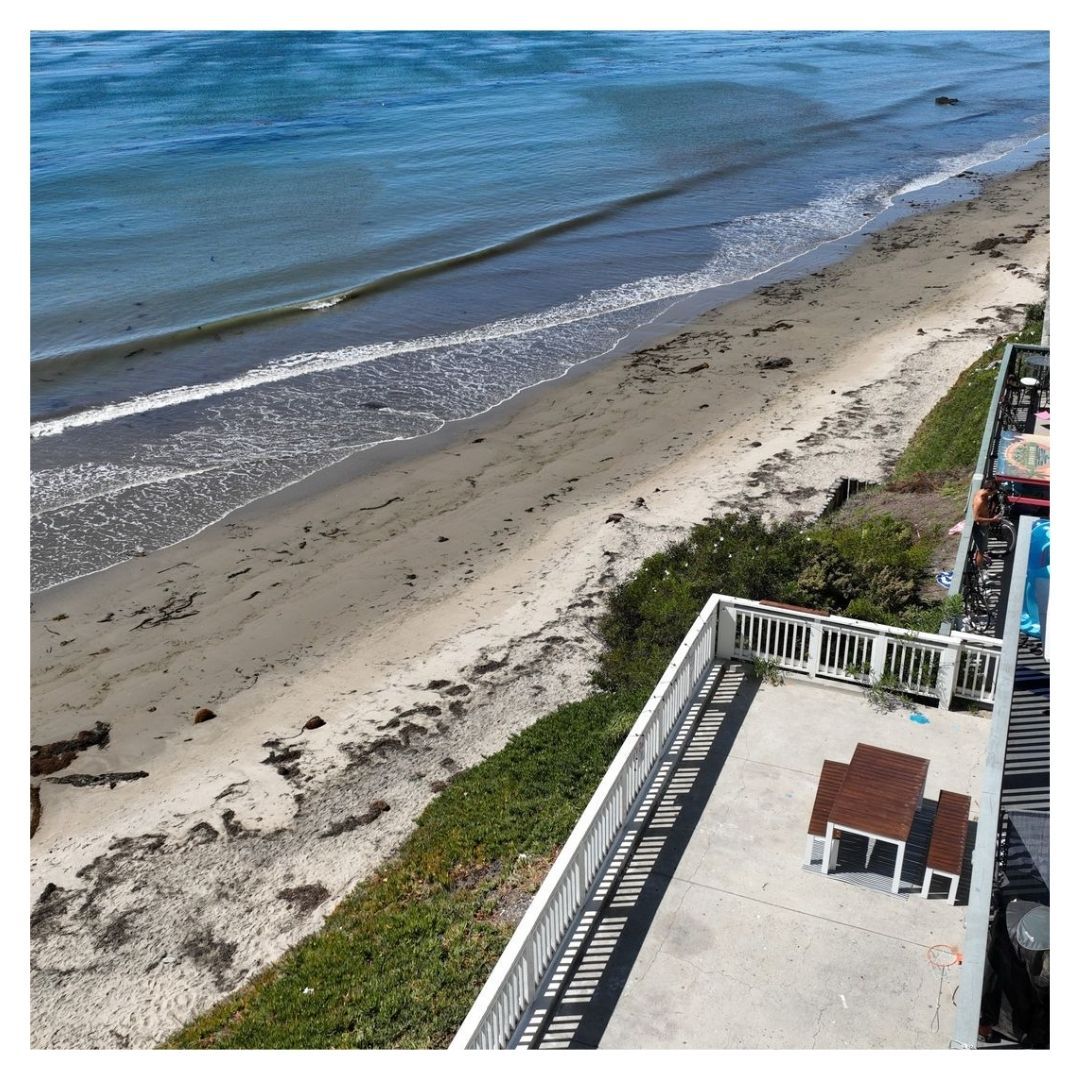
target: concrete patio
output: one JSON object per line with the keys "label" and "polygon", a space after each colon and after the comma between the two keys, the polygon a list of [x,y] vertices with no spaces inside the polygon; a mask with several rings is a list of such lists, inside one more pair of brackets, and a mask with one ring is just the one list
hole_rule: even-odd
{"label": "concrete patio", "polygon": [[911,708],[876,711],[860,691],[788,675],[781,686],[759,685],[747,667],[731,662],[715,666],[709,691],[687,718],[662,784],[655,784],[648,810],[631,825],[622,860],[608,873],[604,897],[575,935],[535,1000],[557,1005],[537,1012],[518,1044],[554,1048],[946,1048],[952,1036],[970,869],[966,867],[956,906],[946,903],[947,882],[938,878],[928,900],[904,888],[898,896],[803,868],[807,827],[823,758],[847,761],[860,741],[930,759],[925,798],[935,801],[941,788],[977,796],[990,715],[918,706],[927,723],[913,721]]}

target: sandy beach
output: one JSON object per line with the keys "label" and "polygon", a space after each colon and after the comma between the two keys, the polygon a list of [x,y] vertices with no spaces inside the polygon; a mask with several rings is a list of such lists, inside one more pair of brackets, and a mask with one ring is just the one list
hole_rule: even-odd
{"label": "sandy beach", "polygon": [[31,1042],[37,1047],[148,1047],[257,972],[318,925],[343,895],[391,854],[447,778],[487,756],[551,708],[589,693],[588,675],[598,644],[590,629],[608,587],[708,514],[741,508],[774,517],[817,516],[840,477],[879,481],[928,410],[984,348],[1022,323],[1024,306],[1042,300],[1049,252],[1048,164],[989,181],[980,197],[901,221],[868,237],[846,260],[804,277],[768,286],[702,317],[671,340],[535,391],[523,402],[372,470],[351,463],[243,509],[188,541],[31,598],[32,745],[54,743],[107,724],[109,733],[54,772],[36,776],[42,816],[32,842]]}

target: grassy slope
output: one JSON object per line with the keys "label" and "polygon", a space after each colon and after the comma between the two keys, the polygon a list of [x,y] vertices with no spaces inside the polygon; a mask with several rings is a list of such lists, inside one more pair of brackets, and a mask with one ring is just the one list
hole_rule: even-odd
{"label": "grassy slope", "polygon": [[[243,988],[174,1035],[165,1045],[177,1048],[443,1047],[448,1044],[512,932],[523,906],[539,884],[663,669],[709,593],[716,591],[753,598],[788,600],[921,629],[937,629],[942,609],[918,600],[917,579],[924,576],[935,538],[888,514],[848,515],[830,524],[765,526],[758,520],[732,515],[702,523],[687,538],[645,561],[637,573],[612,592],[599,628],[606,645],[595,676],[600,692],[545,716],[487,760],[458,776],[426,809],[402,850],[342,902],[322,928]],[[1003,341],[978,359],[926,419],[897,465],[894,483],[932,483],[929,471],[972,467],[980,441]],[[1042,322],[1029,324],[1017,340],[1038,341]]]}
{"label": "grassy slope", "polygon": [[1001,339],[963,373],[948,393],[927,415],[898,461],[893,474],[893,482],[908,479],[917,474],[960,468],[971,469],[976,462],[997,375],[997,367],[1007,342],[1038,344],[1041,338],[1043,310],[1042,304],[1028,307],[1026,324],[1020,332]]}

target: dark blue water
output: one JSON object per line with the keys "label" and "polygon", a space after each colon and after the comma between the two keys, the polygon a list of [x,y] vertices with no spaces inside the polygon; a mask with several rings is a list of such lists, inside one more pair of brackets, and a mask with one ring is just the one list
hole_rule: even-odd
{"label": "dark blue water", "polygon": [[[31,41],[33,587],[45,587],[189,535],[238,506],[368,446],[430,432],[607,353],[684,297],[752,277],[872,221],[900,195],[1003,155],[1047,130],[1048,35],[1038,33],[189,33],[35,33]],[[956,106],[935,106],[937,94],[959,98]]]}

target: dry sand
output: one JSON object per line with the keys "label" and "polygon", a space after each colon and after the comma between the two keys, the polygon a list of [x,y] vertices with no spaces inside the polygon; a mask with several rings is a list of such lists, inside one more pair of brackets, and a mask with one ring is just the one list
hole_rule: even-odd
{"label": "dry sand", "polygon": [[[394,851],[445,778],[490,754],[552,707],[584,695],[597,644],[590,627],[611,584],[708,514],[737,507],[776,516],[817,515],[839,477],[880,480],[925,413],[980,351],[1021,322],[1024,305],[1041,300],[1049,246],[1047,165],[989,182],[980,198],[908,219],[870,237],[845,261],[801,279],[773,285],[703,317],[675,339],[533,394],[524,406],[462,429],[454,443],[365,473],[343,469],[246,509],[182,544],[34,597],[32,608],[32,743],[64,739],[101,721],[112,726],[107,746],[84,750],[63,770],[38,779],[43,816],[32,842],[32,1042],[37,1047],[149,1047],[310,933],[348,889]],[[57,781],[125,772],[146,776],[81,785]],[[978,242],[1001,235],[994,250],[973,251]],[[790,366],[760,367],[768,357],[791,359]],[[196,726],[200,706],[218,715]]]}

